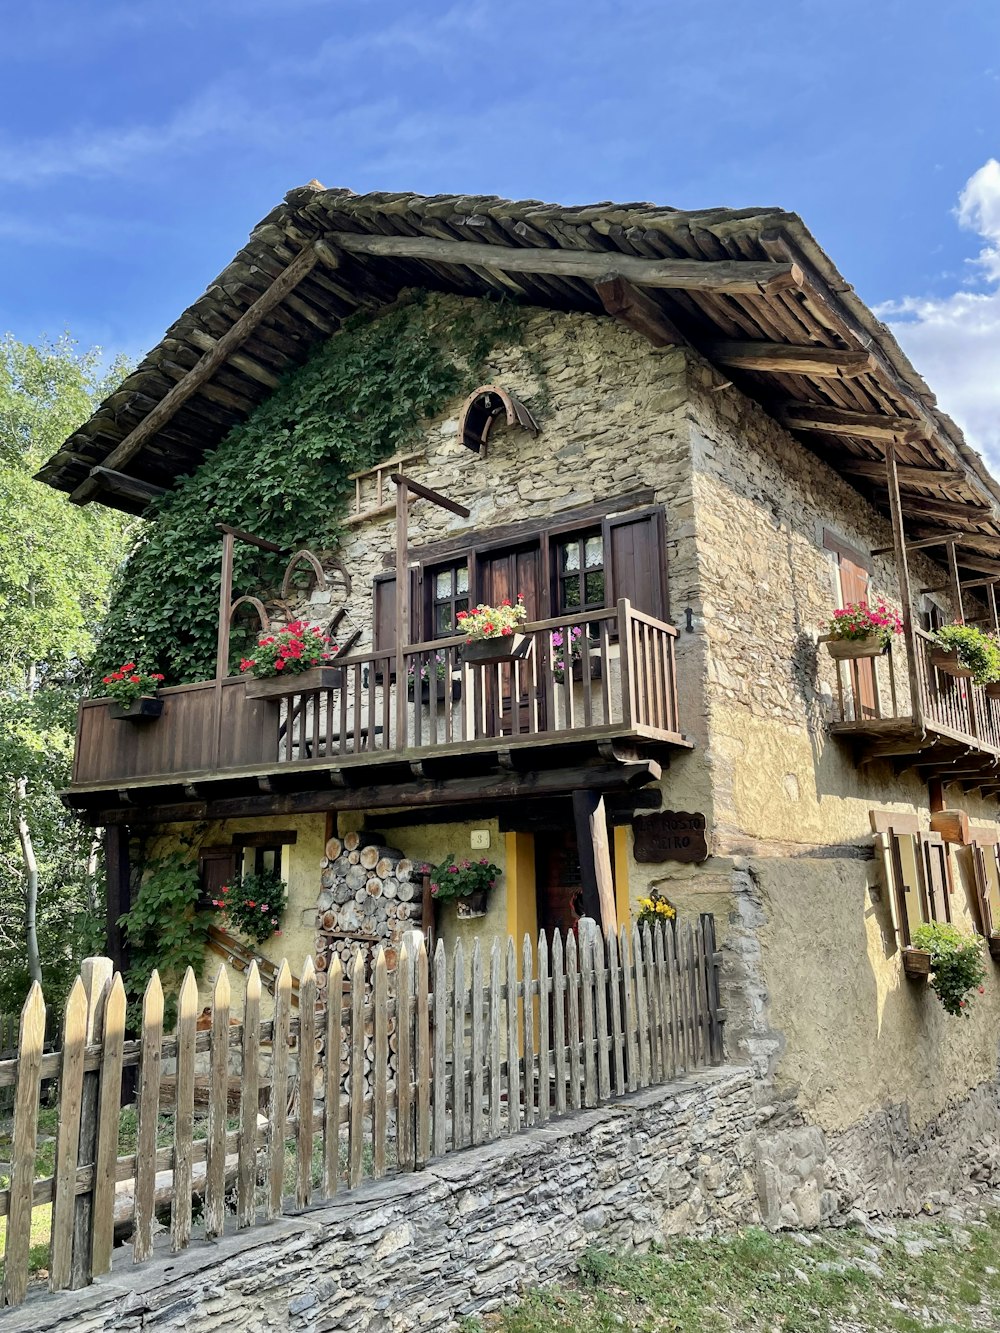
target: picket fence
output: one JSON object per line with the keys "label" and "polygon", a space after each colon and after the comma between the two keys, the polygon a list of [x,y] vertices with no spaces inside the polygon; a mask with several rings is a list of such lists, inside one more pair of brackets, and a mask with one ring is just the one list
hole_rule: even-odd
{"label": "picket fence", "polygon": [[[642,929],[603,939],[596,930],[515,944],[445,948],[440,941],[431,961],[419,934],[405,940],[392,973],[380,948],[373,958],[358,950],[345,977],[337,957],[330,963],[324,1011],[311,959],[300,973],[298,1013],[292,1012],[292,978],[287,962],[280,967],[270,1019],[261,1018],[261,975],[251,966],[240,1022],[233,1021],[228,975],[222,968],[214,986],[210,1016],[199,1021],[198,989],[190,969],[179,990],[175,1035],[164,1036],[164,994],[155,972],[145,993],[140,1038],[126,1041],[126,996],[107,959],[88,959],[65,1004],[61,1048],[44,1052],[45,1006],[40,986],[33,985],[20,1017],[16,1059],[0,1061],[0,1089],[14,1088],[14,1122],[10,1187],[0,1192],[0,1215],[7,1218],[2,1304],[16,1306],[28,1293],[31,1210],[52,1204],[48,1284],[52,1291],[79,1286],[110,1269],[114,1242],[130,1237],[133,1263],[150,1259],[159,1215],[169,1215],[169,1244],[175,1252],[187,1247],[195,1229],[193,1199],[204,1197],[198,1226],[206,1239],[257,1224],[392,1172],[419,1169],[433,1156],[477,1146],[582,1107],[591,1107],[722,1059],[722,1022],[714,918],[704,914],[693,924]],[[59,1107],[54,1173],[36,1180],[37,1115],[42,1085]],[[137,1150],[120,1157],[118,1142],[123,1069],[138,1065]],[[158,1147],[163,1093],[172,1078],[170,1145]],[[229,1098],[238,1096],[238,1124],[228,1125]]]}

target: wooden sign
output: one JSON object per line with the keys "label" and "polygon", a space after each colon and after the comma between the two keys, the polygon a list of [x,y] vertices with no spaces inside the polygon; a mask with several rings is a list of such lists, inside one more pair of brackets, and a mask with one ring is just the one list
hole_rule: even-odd
{"label": "wooden sign", "polygon": [[701,862],[709,857],[705,816],[699,812],[661,811],[645,817],[638,817],[633,821],[634,855],[637,862],[662,862],[666,861]]}

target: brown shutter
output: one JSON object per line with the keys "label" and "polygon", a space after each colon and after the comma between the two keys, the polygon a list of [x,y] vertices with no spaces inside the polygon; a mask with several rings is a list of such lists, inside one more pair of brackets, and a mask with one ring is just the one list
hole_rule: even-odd
{"label": "brown shutter", "polygon": [[635,609],[664,620],[668,617],[664,515],[661,508],[607,518],[603,523],[606,595],[609,605],[621,598],[628,598]]}
{"label": "brown shutter", "polygon": [[[396,647],[396,577],[394,572],[376,575],[373,581],[373,648],[375,652],[394,651]],[[423,601],[422,586],[418,570],[413,570],[411,586],[411,624],[409,642],[422,642]]]}
{"label": "brown shutter", "polygon": [[238,875],[240,850],[232,845],[203,846],[199,851],[199,871],[203,897],[211,901],[219,898],[221,888],[231,884]]}

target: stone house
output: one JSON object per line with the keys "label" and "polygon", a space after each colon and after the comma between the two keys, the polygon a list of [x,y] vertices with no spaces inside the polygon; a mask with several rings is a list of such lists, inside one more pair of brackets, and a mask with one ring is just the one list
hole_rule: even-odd
{"label": "stone house", "polygon": [[[770,1221],[809,1224],[835,1207],[910,1208],[997,1168],[999,978],[991,972],[967,1019],[953,1020],[905,966],[916,921],[943,918],[988,935],[1000,901],[997,869],[1000,701],[934,666],[931,632],[946,619],[995,617],[993,583],[1000,580],[1000,489],[895,344],[794,216],[777,210],[678,211],[638,204],[564,208],[487,198],[356,195],[313,185],[292,192],[254,231],[235,259],[39,475],[80,503],[106,503],[135,513],[190,472],[325,339],[356,336],[342,321],[360,309],[374,322],[412,302],[447,330],[499,294],[520,306],[519,334],[490,348],[488,377],[421,423],[416,447],[352,476],[354,492],[307,581],[289,576],[280,598],[225,582],[234,544],[269,533],[220,533],[223,580],[217,677],[165,688],[163,716],[143,727],[112,720],[103,700],[83,703],[69,804],[106,833],[111,922],[126,905],[136,848],[194,835],[208,892],[249,865],[278,866],[290,889],[284,936],[261,946],[271,960],[395,939],[414,924],[448,938],[569,929],[582,913],[610,928],[633,918],[639,898],[659,890],[682,915],[714,912],[725,961],[728,1054],[760,1076],[760,1192]],[[253,593],[276,625],[299,616],[334,627],[346,650],[322,687],[264,699],[228,670],[229,605]],[[526,656],[480,668],[463,660],[458,611],[520,594],[528,609]],[[884,658],[836,663],[823,642],[833,608],[868,597],[900,610],[905,629]],[[503,869],[484,915],[469,921],[429,897],[419,869],[451,855],[485,855]]]}

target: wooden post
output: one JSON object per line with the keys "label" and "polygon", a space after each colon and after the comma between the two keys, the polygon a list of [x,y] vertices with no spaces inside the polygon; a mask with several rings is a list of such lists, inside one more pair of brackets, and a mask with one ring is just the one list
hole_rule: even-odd
{"label": "wooden post", "polygon": [[[80,973],[87,996],[86,1045],[93,1045],[98,1038],[103,1025],[103,1010],[114,970],[112,960],[106,957],[91,957],[83,960]],[[70,1285],[75,1289],[89,1284],[92,1279],[93,1192],[77,1195],[74,1223],[72,1270]],[[94,1166],[96,1161],[100,1075],[98,1070],[84,1072],[81,1108],[78,1166]]]}
{"label": "wooden post", "polygon": [[[407,733],[407,699],[405,665],[405,647],[409,640],[410,584],[408,561],[408,515],[409,493],[406,479],[400,475],[396,489],[396,706],[396,745],[399,750],[406,749]],[[419,702],[419,687],[415,687],[415,699]]]}
{"label": "wooden post", "polygon": [[578,789],[573,792],[573,806],[582,882],[584,912],[598,923],[604,935],[616,933],[618,924],[604,798],[600,792],[586,789]]}
{"label": "wooden post", "polygon": [[964,614],[962,589],[958,566],[955,540],[947,542],[947,550],[953,597],[955,601],[957,621],[962,625],[966,623]]}
{"label": "wooden post", "polygon": [[893,546],[897,568],[904,636],[907,647],[907,660],[911,697],[911,711],[915,727],[920,730],[923,725],[923,706],[917,659],[917,647],[914,633],[912,599],[907,557],[894,442],[886,442],[886,465],[893,536]]}
{"label": "wooden post", "polygon": [[129,829],[124,825],[110,825],[105,828],[104,837],[106,864],[106,925],[107,945],[112,971],[126,972],[129,962],[124,930],[119,924],[119,918],[131,908],[130,887]]}
{"label": "wooden post", "polygon": [[717,947],[714,914],[704,913],[700,916],[706,955],[706,973],[709,1013],[709,1050],[711,1062],[716,1065],[722,1063],[724,1055],[723,1036],[723,1028],[725,1012],[721,1005],[720,975],[721,971],[721,956]]}
{"label": "wooden post", "polygon": [[224,531],[223,539],[217,639],[216,680],[224,679],[228,674],[231,625],[230,620],[232,597],[235,535],[232,531]]}

